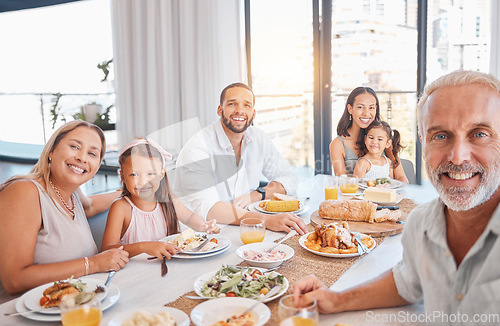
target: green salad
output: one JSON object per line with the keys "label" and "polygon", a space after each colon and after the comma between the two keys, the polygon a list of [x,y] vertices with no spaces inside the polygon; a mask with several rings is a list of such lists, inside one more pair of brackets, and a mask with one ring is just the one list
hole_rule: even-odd
{"label": "green salad", "polygon": [[203,296],[210,297],[242,297],[247,298],[263,296],[276,286],[283,287],[284,280],[284,276],[275,272],[262,272],[258,269],[245,267],[241,268],[237,267],[223,266],[213,277],[204,284],[201,290]]}

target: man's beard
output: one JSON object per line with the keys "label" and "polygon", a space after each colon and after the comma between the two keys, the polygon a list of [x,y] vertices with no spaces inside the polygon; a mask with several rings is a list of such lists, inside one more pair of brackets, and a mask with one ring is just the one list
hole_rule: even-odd
{"label": "man's beard", "polygon": [[[241,133],[243,132],[249,127],[253,120],[253,117],[249,119],[248,116],[244,115],[233,115],[227,118],[224,114],[224,110],[222,113],[222,121],[225,126],[230,130],[235,133]],[[242,117],[246,118],[246,124],[239,128],[235,127],[232,122],[231,117]]]}
{"label": "man's beard", "polygon": [[[436,189],[443,203],[450,209],[454,211],[467,211],[484,203],[490,199],[492,195],[496,192],[500,184],[500,163],[498,160],[489,170],[480,165],[475,165],[468,163],[461,165],[456,165],[451,162],[438,167],[434,172],[427,162],[426,167],[431,182]],[[447,187],[443,185],[441,179],[443,174],[449,172],[462,173],[472,172],[479,173],[481,177],[478,187]]]}

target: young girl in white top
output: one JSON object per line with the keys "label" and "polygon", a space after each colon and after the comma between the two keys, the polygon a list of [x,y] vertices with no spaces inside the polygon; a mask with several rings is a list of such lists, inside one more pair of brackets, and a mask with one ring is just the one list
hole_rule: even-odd
{"label": "young girl in white top", "polygon": [[[354,169],[354,174],[360,178],[370,179],[383,178],[388,178],[395,179],[394,170],[400,163],[399,154],[403,147],[400,143],[400,135],[398,131],[392,129],[386,121],[373,121],[360,135],[358,139],[357,144],[362,156],[358,161]],[[391,148],[392,145],[393,162],[383,154],[386,148]],[[408,180],[404,174],[397,177],[397,180],[408,183]]]}
{"label": "young girl in white top", "polygon": [[218,233],[220,229],[213,220],[208,222],[190,210],[171,194],[165,169],[167,161],[171,160],[171,155],[151,139],[137,139],[125,146],[119,157],[120,174],[123,185],[122,198],[115,201],[110,208],[102,243],[102,249],[123,246],[124,250],[128,251],[131,257],[144,252],[162,259],[162,255],[168,259],[180,249],[172,244],[168,244],[158,240],[168,235],[179,233],[179,220],[184,224],[198,231],[205,231],[211,233]]}

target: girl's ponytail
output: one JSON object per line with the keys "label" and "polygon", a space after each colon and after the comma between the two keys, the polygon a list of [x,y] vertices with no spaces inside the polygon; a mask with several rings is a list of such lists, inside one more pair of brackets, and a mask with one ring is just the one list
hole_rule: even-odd
{"label": "girl's ponytail", "polygon": [[394,168],[396,168],[400,163],[399,156],[399,152],[404,148],[401,144],[400,141],[401,139],[400,134],[396,129],[392,129],[392,153],[394,157],[393,169]]}

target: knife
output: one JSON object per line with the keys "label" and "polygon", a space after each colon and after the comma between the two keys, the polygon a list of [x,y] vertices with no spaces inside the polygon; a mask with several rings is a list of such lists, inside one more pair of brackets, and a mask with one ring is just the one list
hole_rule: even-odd
{"label": "knife", "polygon": [[400,208],[397,206],[377,206],[377,210],[386,209],[392,210],[396,210]]}
{"label": "knife", "polygon": [[164,255],[163,258],[161,265],[161,274],[162,278],[164,276],[168,273],[168,269],[166,263],[166,258]]}

